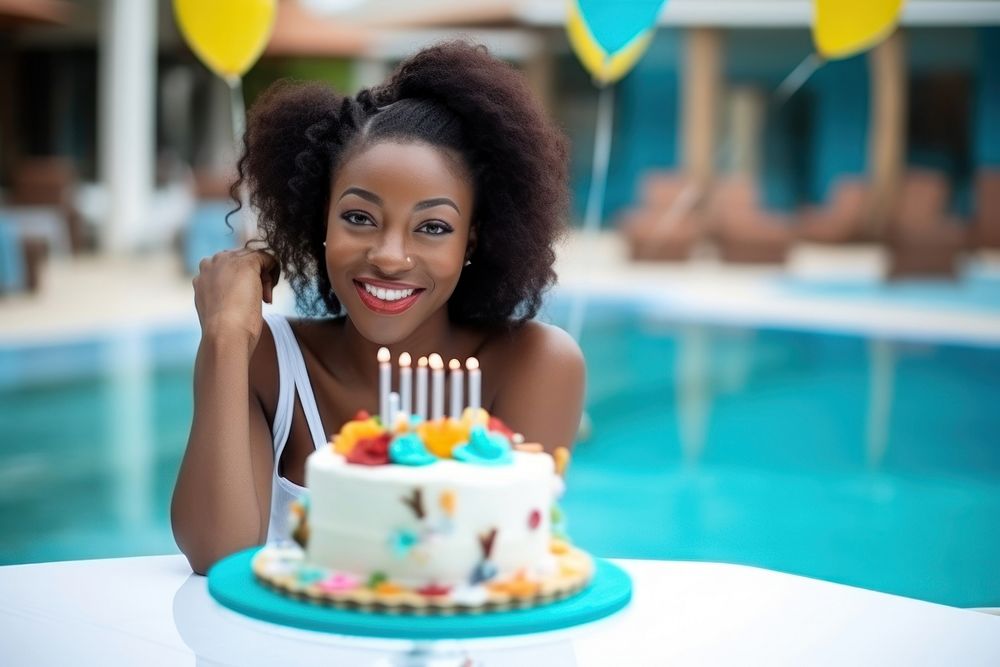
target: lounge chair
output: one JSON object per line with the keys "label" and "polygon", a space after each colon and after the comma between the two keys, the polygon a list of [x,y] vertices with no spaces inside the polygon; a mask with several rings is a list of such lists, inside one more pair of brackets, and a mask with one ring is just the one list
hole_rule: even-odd
{"label": "lounge chair", "polygon": [[893,279],[909,276],[941,276],[954,277],[957,273],[959,255],[967,243],[966,231],[957,220],[948,217],[947,210],[950,198],[950,188],[946,177],[942,172],[926,169],[914,169],[905,175],[895,208],[887,230],[886,243],[889,254],[888,278]]}
{"label": "lounge chair", "polygon": [[763,264],[784,263],[794,238],[789,217],[763,210],[760,205],[757,189],[748,176],[731,176],[724,179],[717,187],[712,197],[711,214],[714,221],[715,236],[721,259],[726,262]]}
{"label": "lounge chair", "polygon": [[975,247],[979,248],[1000,249],[1000,169],[982,169],[977,173],[975,188],[975,217],[972,232],[972,242]]}
{"label": "lounge chair", "polygon": [[640,261],[682,261],[689,258],[693,248],[702,235],[701,215],[698,210],[700,196],[693,181],[679,175],[653,171],[645,176],[640,187],[640,205],[626,211],[619,220],[619,227],[627,239],[632,259]]}
{"label": "lounge chair", "polygon": [[864,180],[857,178],[843,178],[836,182],[828,205],[823,207],[815,206],[806,207],[799,214],[800,221],[795,231],[799,238],[816,243],[833,244],[856,242],[864,239],[865,214],[869,196],[869,188]]}
{"label": "lounge chair", "polygon": [[74,196],[78,182],[75,166],[69,158],[55,156],[23,158],[14,166],[6,202],[7,212],[19,226],[26,228],[30,237],[44,236],[55,249],[76,254],[85,249],[86,241],[83,219],[75,205]]}
{"label": "lounge chair", "polygon": [[47,244],[44,239],[33,237],[22,237],[19,228],[9,220],[0,217],[0,295],[22,292],[35,292],[40,288],[42,266],[47,256]]}

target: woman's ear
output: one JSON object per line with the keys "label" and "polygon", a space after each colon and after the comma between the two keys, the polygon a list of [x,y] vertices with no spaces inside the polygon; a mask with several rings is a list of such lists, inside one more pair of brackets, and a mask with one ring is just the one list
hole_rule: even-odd
{"label": "woman's ear", "polygon": [[465,262],[469,261],[476,248],[477,240],[477,231],[474,224],[470,229],[467,245],[465,256]]}

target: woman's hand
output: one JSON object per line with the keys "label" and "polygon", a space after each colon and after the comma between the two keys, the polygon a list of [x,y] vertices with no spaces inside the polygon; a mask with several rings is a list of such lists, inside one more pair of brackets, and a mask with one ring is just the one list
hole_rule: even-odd
{"label": "woman's hand", "polygon": [[252,354],[260,337],[263,322],[261,301],[271,303],[273,290],[279,279],[280,267],[272,255],[260,250],[239,249],[221,252],[200,262],[198,275],[194,278],[195,302],[203,336],[242,337],[247,341],[248,351]]}

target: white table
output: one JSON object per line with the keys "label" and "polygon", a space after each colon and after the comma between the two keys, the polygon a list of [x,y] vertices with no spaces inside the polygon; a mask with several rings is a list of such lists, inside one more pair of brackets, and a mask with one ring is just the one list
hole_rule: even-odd
{"label": "white table", "polygon": [[0,664],[7,665],[314,665],[471,665],[497,667],[713,664],[822,665],[1000,665],[1000,617],[749,567],[711,563],[617,560],[634,578],[634,597],[630,607],[612,618],[568,631],[510,638],[415,645],[409,642],[350,638],[280,627],[243,617],[216,604],[207,592],[206,579],[192,574],[182,556],[163,556],[0,567]]}

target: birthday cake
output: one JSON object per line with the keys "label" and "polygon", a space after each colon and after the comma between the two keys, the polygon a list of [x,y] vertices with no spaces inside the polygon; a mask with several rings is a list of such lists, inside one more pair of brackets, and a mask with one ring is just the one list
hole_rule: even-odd
{"label": "birthday cake", "polygon": [[[549,455],[539,443],[529,443],[479,406],[479,374],[476,359],[468,360],[469,400],[464,401],[462,367],[453,359],[450,373],[451,411],[443,414],[444,370],[439,356],[421,359],[417,369],[415,407],[411,395],[413,375],[408,356],[400,355],[400,394],[391,391],[387,349],[380,350],[380,415],[361,413],[344,425],[327,446],[310,455],[306,464],[307,497],[293,505],[292,541],[265,545],[254,557],[252,567],[256,579],[269,588],[301,600],[340,608],[419,614],[477,613],[531,607],[566,598],[584,589],[595,569],[590,556],[569,544],[557,501],[564,490],[563,477],[570,455],[564,447]],[[431,408],[428,412],[428,365],[432,383]]]}

